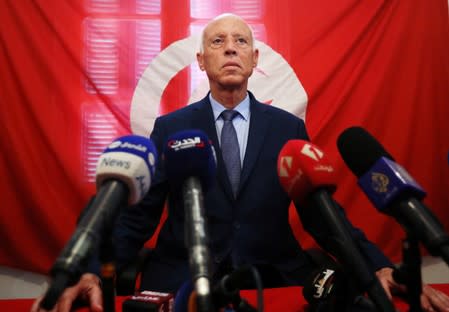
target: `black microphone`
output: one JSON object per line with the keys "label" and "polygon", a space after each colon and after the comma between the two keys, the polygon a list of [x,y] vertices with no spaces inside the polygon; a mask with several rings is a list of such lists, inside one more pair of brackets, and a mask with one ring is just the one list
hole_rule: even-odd
{"label": "black microphone", "polygon": [[205,134],[199,130],[185,130],[177,133],[169,137],[164,149],[165,170],[169,181],[174,187],[174,189],[182,189],[182,194],[184,203],[185,221],[185,242],[189,255],[189,264],[197,300],[197,307],[199,311],[213,311],[213,305],[211,297],[210,276],[210,261],[208,247],[207,227],[204,214],[203,191],[207,189],[214,181],[216,166],[216,161],[213,147]]}
{"label": "black microphone", "polygon": [[[261,279],[257,269],[249,265],[245,265],[224,276],[217,282],[213,285],[211,293],[213,304],[215,311],[227,310],[232,304],[232,311],[243,312],[248,312],[263,311],[263,288]],[[174,305],[174,312],[197,311],[197,306],[191,306],[191,299],[196,297],[197,295],[190,281],[183,284],[176,293]],[[258,309],[255,308],[248,303],[245,299],[240,296],[240,291],[243,287],[247,287],[250,280],[254,280],[254,284],[258,292]]]}
{"label": "black microphone", "polygon": [[302,291],[304,297],[309,305],[308,312],[332,312],[349,311],[354,312],[358,311],[375,312],[376,308],[371,300],[360,294],[356,290],[339,266],[337,264],[332,266],[322,266],[312,272],[305,281]]}
{"label": "black microphone", "polygon": [[335,191],[336,185],[334,168],[322,150],[309,142],[302,140],[290,140],[284,145],[279,154],[278,161],[278,174],[281,184],[285,190],[294,201],[305,229],[312,235],[323,248],[335,256],[342,265],[348,277],[351,276],[361,290],[366,291],[372,301],[380,311],[395,311],[394,307],[374,273],[369,267],[365,259],[357,246],[341,211],[331,194]]}
{"label": "black microphone", "polygon": [[52,281],[41,303],[41,307],[47,310],[51,310],[66,287],[77,282],[81,274],[85,271],[87,263],[94,248],[98,246],[106,232],[110,229],[121,207],[134,204],[140,201],[148,191],[154,173],[157,154],[154,145],[150,139],[134,135],[129,135],[117,139],[110,144],[101,155],[97,163],[96,176],[97,193],[80,218],[76,230],[51,268]]}
{"label": "black microphone", "polygon": [[358,178],[358,183],[366,195],[380,212],[394,217],[408,233],[413,233],[424,245],[433,256],[440,256],[449,266],[449,236],[438,219],[421,201],[426,193],[421,187],[408,173],[404,168],[395,162],[393,158],[374,137],[361,127],[349,127],[339,137],[337,143],[340,153],[347,166]]}
{"label": "black microphone", "polygon": [[[263,287],[260,275],[257,270],[257,269],[249,265],[245,265],[226,275],[213,286],[213,300],[215,308],[224,308],[231,303],[235,311],[248,312],[263,311]],[[254,288],[256,288],[258,292],[258,307],[257,309],[253,307],[244,299],[240,295],[240,290],[248,285],[250,280],[254,280]]]}

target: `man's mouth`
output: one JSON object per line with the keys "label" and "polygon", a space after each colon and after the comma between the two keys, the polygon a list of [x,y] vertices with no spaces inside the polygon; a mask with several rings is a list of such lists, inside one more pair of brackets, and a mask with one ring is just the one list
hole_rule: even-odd
{"label": "man's mouth", "polygon": [[224,64],[223,67],[240,67],[240,65],[238,63],[234,62],[228,62]]}

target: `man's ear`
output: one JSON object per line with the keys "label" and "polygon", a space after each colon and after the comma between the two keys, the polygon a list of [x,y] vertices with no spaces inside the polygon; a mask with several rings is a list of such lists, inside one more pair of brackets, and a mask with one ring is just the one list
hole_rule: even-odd
{"label": "man's ear", "polygon": [[202,53],[198,53],[200,52],[196,53],[196,56],[199,67],[201,71],[204,71],[204,68],[203,57]]}
{"label": "man's ear", "polygon": [[254,50],[253,61],[253,66],[254,68],[257,67],[259,55],[259,50],[257,49]]}

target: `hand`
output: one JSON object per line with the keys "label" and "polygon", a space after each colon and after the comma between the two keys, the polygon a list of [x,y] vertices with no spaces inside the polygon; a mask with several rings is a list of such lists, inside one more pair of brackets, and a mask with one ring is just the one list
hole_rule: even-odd
{"label": "hand", "polygon": [[[102,299],[102,293],[100,285],[100,280],[96,275],[89,273],[84,273],[81,277],[78,283],[73,286],[68,288],[64,291],[54,307],[51,311],[58,312],[69,312],[71,308],[74,301],[78,298],[86,301],[89,305],[92,312],[103,312]],[[46,311],[40,307],[40,303],[44,297],[42,296],[37,298],[33,304],[30,312]]]}
{"label": "hand", "polygon": [[[422,286],[422,293],[420,298],[422,309],[425,311],[445,311],[449,312],[449,296],[442,292],[428,285],[424,284]],[[393,268],[382,268],[376,272],[376,274],[386,292],[390,299],[392,299],[392,295],[397,292],[402,293],[406,293],[406,287],[394,281],[393,276]]]}

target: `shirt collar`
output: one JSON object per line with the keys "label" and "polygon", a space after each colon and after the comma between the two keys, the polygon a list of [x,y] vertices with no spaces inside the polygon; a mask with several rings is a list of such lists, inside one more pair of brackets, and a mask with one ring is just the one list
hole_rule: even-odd
{"label": "shirt collar", "polygon": [[[246,96],[234,109],[234,110],[238,111],[245,121],[248,121],[249,117],[249,112],[250,102],[248,92]],[[211,93],[209,93],[209,98],[212,108],[215,120],[216,121],[220,116],[220,114],[228,108],[226,108],[212,97]]]}

